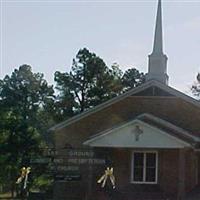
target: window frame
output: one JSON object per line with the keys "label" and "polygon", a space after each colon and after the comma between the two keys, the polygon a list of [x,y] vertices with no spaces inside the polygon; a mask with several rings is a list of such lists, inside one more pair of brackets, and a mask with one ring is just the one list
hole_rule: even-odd
{"label": "window frame", "polygon": [[[149,151],[145,150],[141,151],[143,150],[138,151],[140,150],[134,151],[136,150],[132,151],[131,156],[131,178],[130,182],[134,184],[157,184],[158,182],[158,151]],[[155,180],[156,181],[152,182],[145,181],[146,177],[146,154],[149,153],[154,153],[156,156],[156,166],[155,164],[156,171],[155,176]],[[134,153],[143,153],[144,157],[143,164],[144,162],[143,171],[143,181],[134,181]]]}

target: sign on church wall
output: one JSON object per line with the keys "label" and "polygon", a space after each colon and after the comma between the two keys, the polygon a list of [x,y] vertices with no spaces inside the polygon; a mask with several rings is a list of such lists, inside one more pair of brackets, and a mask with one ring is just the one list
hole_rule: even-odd
{"label": "sign on church wall", "polygon": [[57,151],[53,151],[55,152],[49,156],[52,158],[44,158],[34,159],[35,163],[41,164],[47,162],[45,163],[49,165],[49,170],[51,175],[52,174],[56,180],[71,181],[78,181],[82,179],[82,174],[87,174],[91,168],[95,168],[99,166],[104,166],[106,162],[105,159],[95,153],[96,152],[91,149],[81,148],[64,148],[66,149],[61,149]]}

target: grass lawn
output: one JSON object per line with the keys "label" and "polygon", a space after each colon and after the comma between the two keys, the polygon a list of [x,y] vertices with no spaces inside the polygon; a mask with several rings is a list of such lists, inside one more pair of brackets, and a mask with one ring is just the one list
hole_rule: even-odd
{"label": "grass lawn", "polygon": [[21,199],[13,198],[11,197],[11,193],[5,193],[1,194],[0,192],[0,199],[3,200],[9,199],[10,200],[19,200]]}

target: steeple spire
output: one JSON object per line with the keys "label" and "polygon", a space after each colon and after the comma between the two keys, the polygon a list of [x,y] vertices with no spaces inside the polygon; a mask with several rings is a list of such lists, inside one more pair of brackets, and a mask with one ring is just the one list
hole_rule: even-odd
{"label": "steeple spire", "polygon": [[161,4],[161,0],[159,0],[158,3],[157,15],[156,20],[156,24],[155,31],[154,40],[153,53],[156,54],[163,54],[163,46],[162,42],[163,44],[162,37],[162,15]]}
{"label": "steeple spire", "polygon": [[163,52],[163,47],[162,28],[162,13],[161,0],[158,0],[158,4],[156,22],[154,38],[153,51],[151,55],[149,55],[149,63],[147,76],[147,80],[156,80],[161,82],[165,84],[168,84],[168,76],[166,72],[167,70],[167,57]]}

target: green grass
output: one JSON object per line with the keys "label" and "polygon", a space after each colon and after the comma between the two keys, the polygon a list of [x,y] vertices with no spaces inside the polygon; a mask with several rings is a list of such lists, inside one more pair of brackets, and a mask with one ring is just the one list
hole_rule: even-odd
{"label": "green grass", "polygon": [[10,200],[21,200],[18,198],[13,198],[11,197],[11,193],[5,193],[1,194],[0,192],[0,199],[3,200],[9,199]]}

